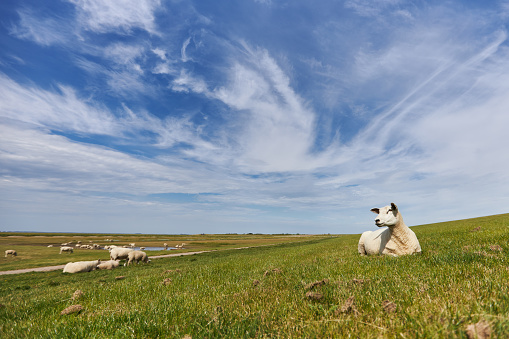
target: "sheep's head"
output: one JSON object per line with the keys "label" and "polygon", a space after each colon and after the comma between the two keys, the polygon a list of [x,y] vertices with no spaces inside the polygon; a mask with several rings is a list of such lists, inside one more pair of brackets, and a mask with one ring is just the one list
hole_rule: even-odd
{"label": "sheep's head", "polygon": [[375,220],[375,224],[379,227],[387,226],[389,227],[394,226],[400,222],[400,215],[397,206],[392,202],[391,205],[380,208],[372,208],[371,211],[377,215]]}

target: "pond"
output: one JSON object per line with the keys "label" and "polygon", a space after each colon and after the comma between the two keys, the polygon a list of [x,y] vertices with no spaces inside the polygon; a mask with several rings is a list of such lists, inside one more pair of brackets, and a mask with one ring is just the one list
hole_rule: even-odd
{"label": "pond", "polygon": [[[161,251],[166,249],[163,247],[144,247],[146,248],[142,251]],[[171,250],[176,249],[175,247],[168,247],[167,251]],[[133,249],[137,250],[140,250],[140,247],[136,247]]]}

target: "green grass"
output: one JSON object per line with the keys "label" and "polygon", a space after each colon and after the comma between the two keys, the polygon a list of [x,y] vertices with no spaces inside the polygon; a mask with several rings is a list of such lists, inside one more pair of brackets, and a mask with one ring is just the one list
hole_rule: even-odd
{"label": "green grass", "polygon": [[[36,337],[73,338],[182,338],[187,335],[193,338],[257,338],[270,337],[293,338],[351,337],[370,338],[466,338],[466,326],[484,319],[489,323],[493,337],[504,338],[509,332],[509,214],[495,216],[414,227],[424,253],[420,255],[397,257],[363,257],[356,253],[358,235],[319,238],[307,241],[239,250],[227,250],[182,257],[153,260],[150,264],[117,268],[113,271],[97,271],[73,275],[54,272],[0,276],[0,338]],[[318,301],[306,298],[307,284],[327,278],[329,283],[313,288],[324,297]],[[60,315],[62,310],[73,304],[81,304],[84,310],[80,314]],[[346,300],[352,295],[357,312],[340,312]],[[386,312],[382,306],[385,299],[397,304],[396,312]],[[79,288],[85,294],[78,300],[71,300],[72,293]],[[172,278],[169,285],[161,284],[165,278]],[[480,231],[470,232],[480,225]],[[114,277],[125,276],[121,281]]]}

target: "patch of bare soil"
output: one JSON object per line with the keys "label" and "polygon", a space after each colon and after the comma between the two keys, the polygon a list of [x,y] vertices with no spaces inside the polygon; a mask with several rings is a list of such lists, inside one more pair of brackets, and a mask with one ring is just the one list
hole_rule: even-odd
{"label": "patch of bare soil", "polygon": [[310,290],[318,286],[321,286],[329,283],[329,279],[323,278],[325,279],[319,280],[321,281],[316,281],[306,285],[305,288],[306,290]]}
{"label": "patch of bare soil", "polygon": [[385,312],[389,313],[393,313],[396,312],[397,308],[397,304],[394,303],[388,300],[386,300],[382,302],[382,306]]}
{"label": "patch of bare soil", "polygon": [[61,315],[66,315],[76,313],[82,312],[83,308],[82,306],[78,304],[79,305],[73,305],[68,307],[61,312]]}
{"label": "patch of bare soil", "polygon": [[336,314],[346,314],[350,313],[356,315],[360,314],[359,313],[354,303],[355,298],[353,297],[355,296],[350,296],[345,302],[340,309],[336,311]]}
{"label": "patch of bare soil", "polygon": [[470,339],[486,339],[491,337],[491,328],[489,324],[489,323],[484,320],[482,320],[475,324],[471,324],[467,326],[466,331],[467,337]]}
{"label": "patch of bare soil", "polygon": [[322,299],[323,297],[323,295],[321,293],[317,292],[308,292],[307,291],[306,296],[307,299],[317,301]]}

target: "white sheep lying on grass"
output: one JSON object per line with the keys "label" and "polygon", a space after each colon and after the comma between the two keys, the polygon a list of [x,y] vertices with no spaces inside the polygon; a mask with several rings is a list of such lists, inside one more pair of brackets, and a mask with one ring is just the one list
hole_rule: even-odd
{"label": "white sheep lying on grass", "polygon": [[58,254],[62,254],[62,252],[74,253],[73,252],[73,248],[69,246],[64,246],[60,248],[60,253]]}
{"label": "white sheep lying on grass", "polygon": [[361,234],[358,246],[358,252],[363,255],[369,255],[382,254],[396,256],[417,253],[421,253],[421,248],[418,240],[415,234],[404,222],[400,212],[395,204],[391,202],[391,205],[380,208],[374,208],[370,210],[378,215],[375,222],[378,227],[388,226],[386,228],[375,231],[367,231]]}
{"label": "white sheep lying on grass", "polygon": [[110,259],[113,260],[118,260],[127,259],[130,252],[134,251],[133,249],[127,248],[117,247],[110,250]]}
{"label": "white sheep lying on grass", "polygon": [[108,260],[110,261],[102,262],[98,265],[97,264],[97,269],[104,270],[104,269],[108,269],[110,270],[119,267],[119,261],[115,260]]}
{"label": "white sheep lying on grass", "polygon": [[5,253],[5,257],[7,257],[9,255],[17,256],[17,252],[14,250],[6,250]]}
{"label": "white sheep lying on grass", "polygon": [[127,265],[129,265],[133,262],[139,263],[139,261],[145,262],[146,263],[150,262],[146,253],[142,251],[133,251],[128,254],[128,260]]}
{"label": "white sheep lying on grass", "polygon": [[66,264],[63,270],[63,273],[74,273],[89,272],[95,270],[97,267],[101,262],[100,260],[96,260],[92,261],[88,261],[72,262]]}

